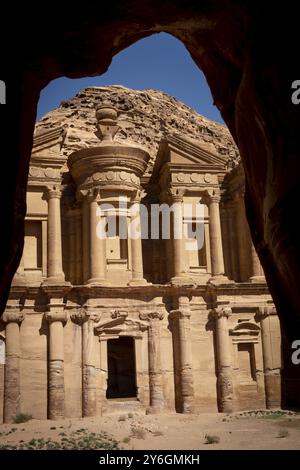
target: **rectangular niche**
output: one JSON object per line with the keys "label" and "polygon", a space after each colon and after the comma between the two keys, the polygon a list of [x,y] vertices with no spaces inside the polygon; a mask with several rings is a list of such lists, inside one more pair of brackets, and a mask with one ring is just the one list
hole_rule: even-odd
{"label": "rectangular niche", "polygon": [[185,252],[188,259],[188,265],[189,271],[194,272],[206,272],[207,270],[206,245],[205,247],[205,232],[204,237],[203,246],[198,247],[198,242],[194,234],[197,233],[196,229],[196,225],[202,224],[203,225],[202,229],[204,230],[203,222],[196,222],[194,220],[184,224],[184,228],[186,240],[188,246]]}
{"label": "rectangular niche", "polygon": [[256,381],[256,370],[255,363],[254,344],[250,342],[243,342],[237,344],[238,356],[238,361],[239,377],[241,382],[245,382],[249,383],[255,381]]}
{"label": "rectangular niche", "polygon": [[124,237],[127,232],[127,218],[123,216],[118,216],[112,215],[107,217],[107,224],[106,253],[106,257],[108,265],[111,265],[112,268],[127,268],[128,252],[128,239]]}
{"label": "rectangular niche", "polygon": [[42,222],[39,220],[27,220],[25,223],[24,253],[24,269],[28,271],[37,272],[42,273]]}

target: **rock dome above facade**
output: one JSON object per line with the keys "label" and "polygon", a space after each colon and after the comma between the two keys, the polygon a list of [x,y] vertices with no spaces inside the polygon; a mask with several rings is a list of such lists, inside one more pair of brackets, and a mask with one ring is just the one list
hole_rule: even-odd
{"label": "rock dome above facade", "polygon": [[113,113],[113,108],[117,108],[119,113],[118,118],[119,128],[116,133],[115,140],[120,142],[125,141],[141,145],[147,149],[150,155],[147,173],[151,173],[161,139],[166,134],[179,134],[194,139],[209,147],[223,158],[228,169],[237,165],[239,161],[239,156],[237,148],[227,128],[221,124],[209,120],[176,99],[160,91],[154,90],[134,90],[121,86],[110,86],[106,87],[90,87],[83,90],[71,99],[62,102],[60,106],[44,116],[36,125],[36,134],[60,127],[65,129],[66,135],[61,150],[62,155],[68,156],[73,152],[82,148],[97,146],[99,142],[96,130],[96,119],[95,110],[105,104],[108,113]]}

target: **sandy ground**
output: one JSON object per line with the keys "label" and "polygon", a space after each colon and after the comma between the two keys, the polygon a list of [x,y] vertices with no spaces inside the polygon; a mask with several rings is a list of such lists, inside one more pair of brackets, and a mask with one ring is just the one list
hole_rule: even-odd
{"label": "sandy ground", "polygon": [[[17,444],[21,441],[27,442],[32,439],[49,438],[58,441],[63,432],[67,437],[78,430],[97,433],[104,431],[110,434],[119,441],[121,449],[173,450],[178,449],[194,450],[265,449],[300,449],[300,413],[283,415],[259,413],[252,413],[236,413],[231,415],[217,414],[185,415],[176,414],[148,415],[127,414],[79,419],[69,419],[58,421],[43,421],[34,419],[26,423],[0,425],[0,444]],[[205,444],[205,435],[213,435],[219,437],[219,443]]]}

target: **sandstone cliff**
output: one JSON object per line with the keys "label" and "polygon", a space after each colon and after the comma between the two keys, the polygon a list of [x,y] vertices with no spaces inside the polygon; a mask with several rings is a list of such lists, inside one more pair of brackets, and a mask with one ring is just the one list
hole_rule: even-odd
{"label": "sandstone cliff", "polygon": [[116,106],[120,113],[119,119],[121,128],[116,136],[116,140],[129,140],[140,144],[147,148],[151,156],[148,172],[151,170],[158,147],[159,142],[164,133],[174,133],[183,134],[198,140],[209,146],[226,160],[228,168],[235,166],[239,160],[238,151],[227,128],[202,116],[172,96],[157,90],[148,90],[144,91],[132,90],[122,86],[111,86],[107,87],[89,87],[80,92],[73,98],[62,102],[60,107],[46,114],[36,125],[36,133],[62,125],[67,131],[62,151],[67,156],[72,152],[86,146],[98,145],[99,141],[95,135],[96,125],[94,106],[104,101]]}

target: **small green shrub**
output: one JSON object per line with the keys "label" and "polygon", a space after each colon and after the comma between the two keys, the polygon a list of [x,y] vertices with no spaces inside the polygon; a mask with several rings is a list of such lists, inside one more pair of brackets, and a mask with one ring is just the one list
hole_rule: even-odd
{"label": "small green shrub", "polygon": [[203,443],[208,444],[216,444],[220,442],[220,438],[219,436],[206,434],[205,437],[205,442]]}
{"label": "small green shrub", "polygon": [[288,430],[284,429],[283,429],[279,431],[277,437],[278,438],[286,438],[290,435],[289,434]]}
{"label": "small green shrub", "polygon": [[98,434],[92,433],[84,435],[79,435],[72,432],[68,438],[64,437],[57,441],[54,441],[49,438],[47,439],[39,438],[41,439],[32,439],[27,442],[21,441],[17,444],[0,444],[0,450],[119,450],[119,443],[107,433],[103,432]]}
{"label": "small green shrub", "polygon": [[33,419],[33,416],[30,414],[23,413],[19,413],[14,417],[13,422],[17,424],[22,423],[24,423]]}
{"label": "small green shrub", "polygon": [[131,432],[131,436],[132,438],[141,439],[145,439],[146,435],[146,431],[143,428],[139,427],[132,427]]}

